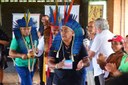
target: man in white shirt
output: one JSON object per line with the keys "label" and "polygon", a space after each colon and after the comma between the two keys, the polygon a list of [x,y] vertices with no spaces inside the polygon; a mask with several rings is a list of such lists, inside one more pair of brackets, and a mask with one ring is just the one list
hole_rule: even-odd
{"label": "man in white shirt", "polygon": [[95,21],[95,26],[97,33],[97,35],[95,37],[89,52],[89,58],[92,60],[94,69],[95,83],[95,85],[105,85],[104,78],[104,71],[102,70],[101,69],[97,63],[97,58],[99,54],[100,53],[104,54],[107,58],[112,52],[113,54],[113,51],[111,47],[111,43],[108,43],[108,39],[111,39],[114,35],[109,31],[109,27],[108,23],[105,19],[99,18]]}

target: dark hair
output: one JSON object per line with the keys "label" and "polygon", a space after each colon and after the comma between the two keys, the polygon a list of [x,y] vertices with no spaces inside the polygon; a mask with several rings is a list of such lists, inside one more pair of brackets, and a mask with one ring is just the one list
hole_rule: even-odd
{"label": "dark hair", "polygon": [[43,26],[41,27],[40,27],[38,31],[42,34],[40,35],[43,36],[44,32],[43,34],[44,30]]}
{"label": "dark hair", "polygon": [[125,36],[128,37],[128,35]]}
{"label": "dark hair", "polygon": [[83,37],[86,38],[88,38],[89,40],[89,38],[88,34],[87,29],[83,29],[84,33]]}
{"label": "dark hair", "polygon": [[121,48],[123,52],[127,54],[127,53],[124,48],[123,46],[122,48]]}
{"label": "dark hair", "polygon": [[[124,48],[123,46],[121,49],[124,53],[126,53],[127,55],[127,53]],[[120,42],[120,45],[123,45],[123,42]]]}
{"label": "dark hair", "polygon": [[48,17],[50,16],[46,15],[41,14],[40,16],[40,20],[42,17],[47,17],[50,18]]}
{"label": "dark hair", "polygon": [[9,37],[7,35],[4,31],[0,29],[0,40],[2,40],[9,41]]}

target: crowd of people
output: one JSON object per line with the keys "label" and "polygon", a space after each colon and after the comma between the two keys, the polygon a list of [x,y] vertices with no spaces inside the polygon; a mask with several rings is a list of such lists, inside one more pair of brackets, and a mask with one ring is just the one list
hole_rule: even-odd
{"label": "crowd of people", "polygon": [[[116,35],[109,31],[109,25],[106,19],[100,18],[89,22],[87,27],[85,33],[83,33],[83,29],[81,26],[69,12],[68,15],[66,10],[65,15],[63,19],[62,19],[60,12],[57,8],[54,10],[50,7],[50,15],[45,15],[41,16],[41,20],[42,26],[36,31],[36,24],[33,20],[29,12],[26,13],[22,18],[17,20],[17,24],[13,27],[14,36],[11,41],[9,55],[13,60],[15,64],[15,67],[21,81],[20,82],[21,85],[32,85],[33,79],[34,74],[37,67],[39,68],[40,85],[127,85],[128,83],[126,79],[128,78],[128,35],[124,38],[120,35]],[[0,85],[3,85],[2,81],[3,79],[3,69],[7,68],[5,59],[4,50],[5,46],[9,44],[9,40],[5,34],[0,30]]]}

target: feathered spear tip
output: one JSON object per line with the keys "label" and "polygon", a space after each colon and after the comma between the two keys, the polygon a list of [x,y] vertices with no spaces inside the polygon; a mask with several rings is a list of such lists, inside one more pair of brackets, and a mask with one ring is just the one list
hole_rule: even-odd
{"label": "feathered spear tip", "polygon": [[28,26],[30,18],[30,13],[28,9],[27,12],[28,13],[24,13],[24,17],[26,22],[26,26]]}

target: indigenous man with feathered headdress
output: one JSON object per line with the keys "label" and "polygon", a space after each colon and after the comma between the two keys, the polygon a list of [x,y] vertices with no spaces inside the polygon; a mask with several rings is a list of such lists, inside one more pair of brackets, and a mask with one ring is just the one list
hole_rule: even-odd
{"label": "indigenous man with feathered headdress", "polygon": [[[44,43],[45,41],[44,45],[45,49],[44,47],[44,66],[45,64],[43,79],[45,80],[43,80],[46,84],[47,85],[52,85],[53,76],[54,74],[54,70],[48,67],[47,68],[47,63],[48,53],[52,44],[52,42],[53,42],[55,37],[58,33],[59,32],[59,28],[60,14],[60,10],[59,12],[58,7],[56,4],[56,8],[54,11],[50,6],[49,10],[50,8],[49,22],[49,27],[48,25],[46,29],[44,29]],[[45,73],[47,70],[47,74],[45,77]],[[47,79],[44,78],[48,77],[47,78]]]}
{"label": "indigenous man with feathered headdress", "polygon": [[36,62],[35,56],[37,51],[38,39],[36,28],[36,23],[32,20],[34,19],[30,17],[30,12],[28,11],[29,12],[25,13],[23,18],[22,19],[18,19],[16,22],[16,24],[14,28],[13,29],[14,35],[15,35],[11,42],[10,49],[9,53],[10,57],[14,59],[14,63],[15,63],[16,70],[18,73],[21,79],[21,85],[32,85],[32,81],[34,73],[34,66]]}
{"label": "indigenous man with feathered headdress", "polygon": [[64,13],[65,13],[64,20],[63,18],[61,24],[60,22],[61,29],[60,33],[57,34],[54,40],[50,49],[49,55],[48,62],[49,67],[54,69],[55,74],[54,75],[53,81],[53,85],[85,85],[85,71],[84,67],[86,67],[89,63],[87,57],[86,59],[87,53],[87,52],[83,44],[83,35],[82,28],[79,23],[75,20],[76,18],[77,17],[70,14],[70,13],[74,0],[72,0],[72,3],[70,5],[69,10],[66,9]]}
{"label": "indigenous man with feathered headdress", "polygon": [[[56,5],[56,9],[54,11],[50,6],[50,17],[49,15],[50,19],[50,25],[51,29],[49,41],[49,50],[51,46],[53,41],[54,41],[55,36],[59,33],[59,29],[60,17],[60,10],[58,9],[58,5]],[[47,85],[52,85],[53,78],[54,76],[54,69],[48,67],[47,74],[48,74],[47,77]]]}

